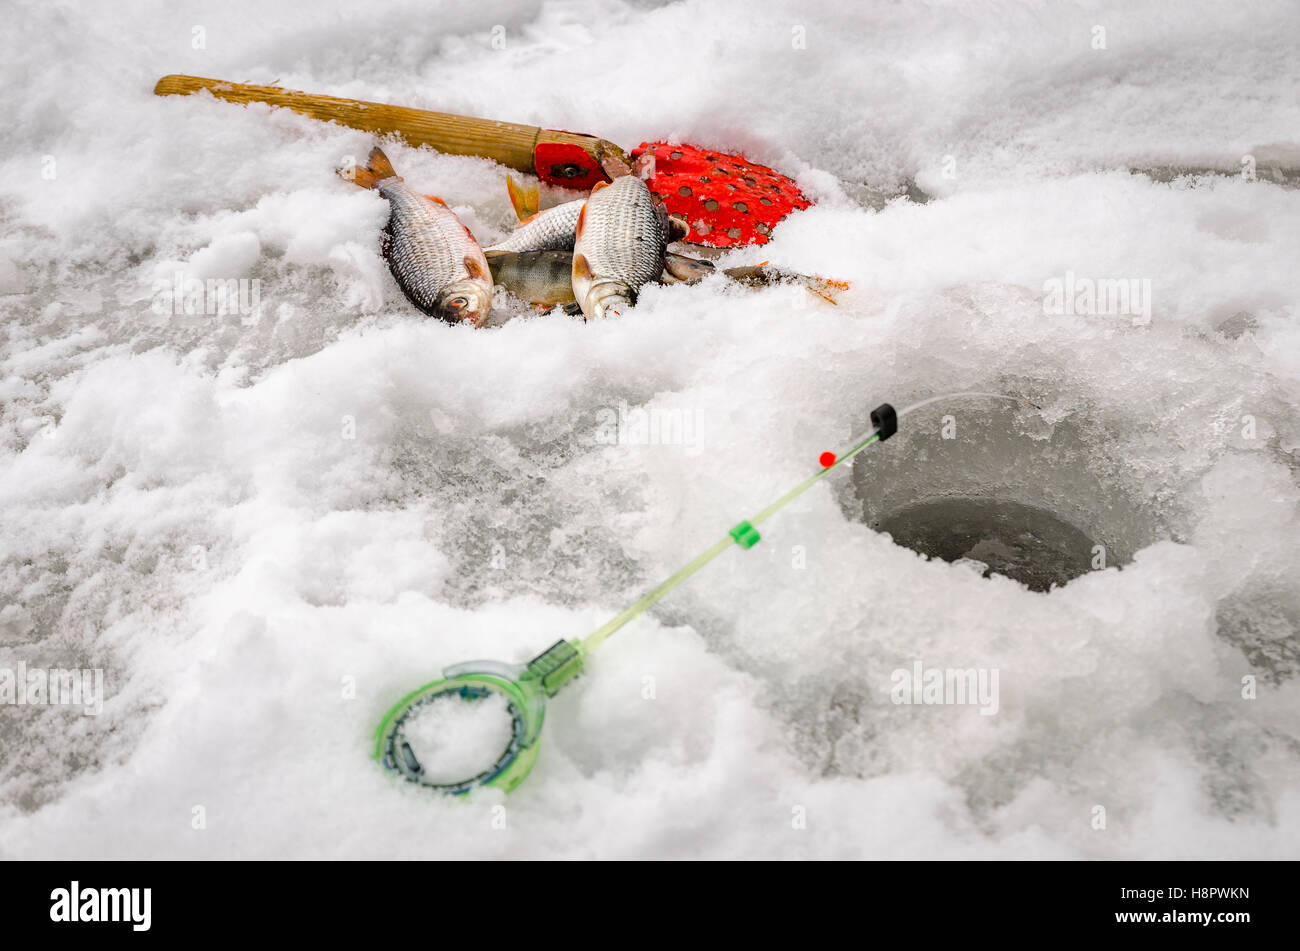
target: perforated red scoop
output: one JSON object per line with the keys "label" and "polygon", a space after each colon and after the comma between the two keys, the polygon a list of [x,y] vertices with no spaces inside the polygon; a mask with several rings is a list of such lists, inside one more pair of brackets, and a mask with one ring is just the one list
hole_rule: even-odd
{"label": "perforated red scoop", "polygon": [[792,211],[809,207],[813,203],[806,199],[793,180],[766,166],[748,161],[743,156],[681,144],[644,143],[629,153],[635,161],[651,152],[654,161],[653,174],[647,181],[650,190],[661,197],[670,213],[685,220],[691,229],[685,241],[713,247],[728,247],[766,243],[774,226]]}

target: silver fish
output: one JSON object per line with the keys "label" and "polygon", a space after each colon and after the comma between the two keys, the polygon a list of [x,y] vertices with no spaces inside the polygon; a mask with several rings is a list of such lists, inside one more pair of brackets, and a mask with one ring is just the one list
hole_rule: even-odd
{"label": "silver fish", "polygon": [[512,295],[537,306],[549,307],[573,303],[574,298],[571,280],[572,254],[565,250],[542,250],[519,252],[488,250],[485,255],[492,272],[494,284],[504,287]]}
{"label": "silver fish", "polygon": [[371,150],[367,167],[343,169],[338,174],[363,187],[377,189],[391,207],[382,250],[395,278],[409,300],[423,312],[452,323],[465,322],[479,328],[487,318],[491,306],[492,282],[487,260],[473,236],[441,199],[417,193],[397,176],[387,156],[378,147]]}
{"label": "silver fish", "polygon": [[[506,239],[483,250],[487,251],[504,251],[522,253],[551,250],[572,250],[575,241],[577,222],[586,199],[580,199],[537,212],[539,190],[536,186],[525,188],[508,177],[507,184],[511,202],[520,220],[519,226]],[[689,225],[681,218],[669,216],[669,241],[684,240],[689,234]]]}
{"label": "silver fish", "polygon": [[669,233],[668,215],[663,207],[656,202],[645,183],[634,175],[627,175],[593,189],[583,208],[577,224],[572,265],[572,284],[575,298],[588,318],[597,318],[620,313],[634,305],[638,290],[647,283],[658,280],[663,272]]}
{"label": "silver fish", "polygon": [[556,250],[568,251],[573,249],[577,224],[585,199],[579,199],[541,211],[524,220],[507,238],[485,249],[489,251],[523,252]]}

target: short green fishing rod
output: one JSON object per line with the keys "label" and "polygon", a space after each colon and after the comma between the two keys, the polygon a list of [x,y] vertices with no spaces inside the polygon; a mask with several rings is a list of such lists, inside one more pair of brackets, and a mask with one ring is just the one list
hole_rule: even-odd
{"label": "short green fishing rod", "polygon": [[[896,412],[890,404],[882,404],[870,413],[872,429],[839,454],[823,453],[821,469],[747,520],[740,521],[727,534],[589,635],[579,640],[560,640],[524,666],[490,661],[469,662],[444,669],[444,677],[416,689],[390,708],[377,728],[374,755],[387,768],[422,786],[451,794],[462,794],[478,786],[491,786],[509,791],[525,779],[536,760],[547,698],[555,695],[566,683],[581,672],[588,656],[608,639],[734,545],[749,550],[762,539],[756,527],[871,445],[887,440],[897,431],[899,418],[938,401],[974,397],[1013,401],[1039,408],[1027,400],[1001,394],[966,392],[933,397]],[[458,698],[466,702],[480,702],[494,693],[504,696],[513,721],[511,738],[504,751],[489,768],[473,776],[449,782],[435,779],[417,756],[406,736],[405,727],[430,703]]]}

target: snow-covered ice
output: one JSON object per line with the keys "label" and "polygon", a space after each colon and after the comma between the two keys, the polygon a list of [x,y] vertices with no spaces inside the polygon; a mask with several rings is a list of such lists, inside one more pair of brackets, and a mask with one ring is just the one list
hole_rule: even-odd
{"label": "snow-covered ice", "polygon": [[[966,4],[505,2],[384,4],[135,1],[128,16],[117,6],[11,3],[0,44],[6,126],[0,174],[0,666],[105,668],[107,699],[98,718],[63,707],[0,706],[0,857],[1300,857],[1300,306],[1299,7],[1279,2]],[[157,77],[175,71],[593,132],[629,147],[656,138],[736,150],[794,176],[817,204],[730,258],[852,280],[837,308],[793,288],[651,287],[624,319],[586,325],[555,312],[476,331],[434,323],[405,302],[378,253],[383,201],[338,180],[333,168],[370,147],[367,135],[261,107],[151,95]],[[372,730],[390,704],[452,663],[480,658],[524,662],[560,638],[582,636],[866,429],[868,409],[960,390],[1008,391],[1035,399],[1042,413],[972,401],[930,407],[767,525],[758,548],[729,553],[594,655],[585,674],[550,704],[538,766],[519,791],[445,800],[387,776],[370,760]],[[867,523],[919,501],[979,492],[1046,507],[1103,541],[1119,560],[1047,593],[902,549]],[[442,196],[486,244],[512,223],[502,166],[391,144],[393,164],[418,189]],[[913,666],[999,671],[999,709],[891,703],[891,672]],[[1067,279],[1149,281],[1151,315],[1044,313],[1045,287]],[[190,277],[246,282],[234,314],[158,313]]]}

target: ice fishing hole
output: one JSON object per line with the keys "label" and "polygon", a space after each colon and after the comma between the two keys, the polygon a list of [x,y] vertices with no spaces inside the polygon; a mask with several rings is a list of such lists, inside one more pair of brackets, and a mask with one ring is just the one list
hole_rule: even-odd
{"label": "ice fishing hole", "polygon": [[1050,425],[1035,413],[1011,403],[974,409],[969,404],[927,408],[909,417],[890,441],[857,457],[853,473],[854,493],[862,521],[899,544],[925,556],[951,562],[966,560],[985,573],[1004,575],[1042,593],[1098,568],[1118,567],[1130,562],[1135,552],[1168,533],[1147,498],[1146,473],[1128,469],[1121,444],[1086,432],[1086,425],[1068,418]]}
{"label": "ice fishing hole", "polygon": [[950,497],[916,504],[880,519],[873,527],[891,536],[896,543],[929,557],[955,562],[964,559],[982,566],[986,577],[993,572],[1010,577],[1037,591],[1045,591],[1054,585],[1061,585],[1090,570],[1093,542],[1089,535],[1046,509],[1009,500]]}

